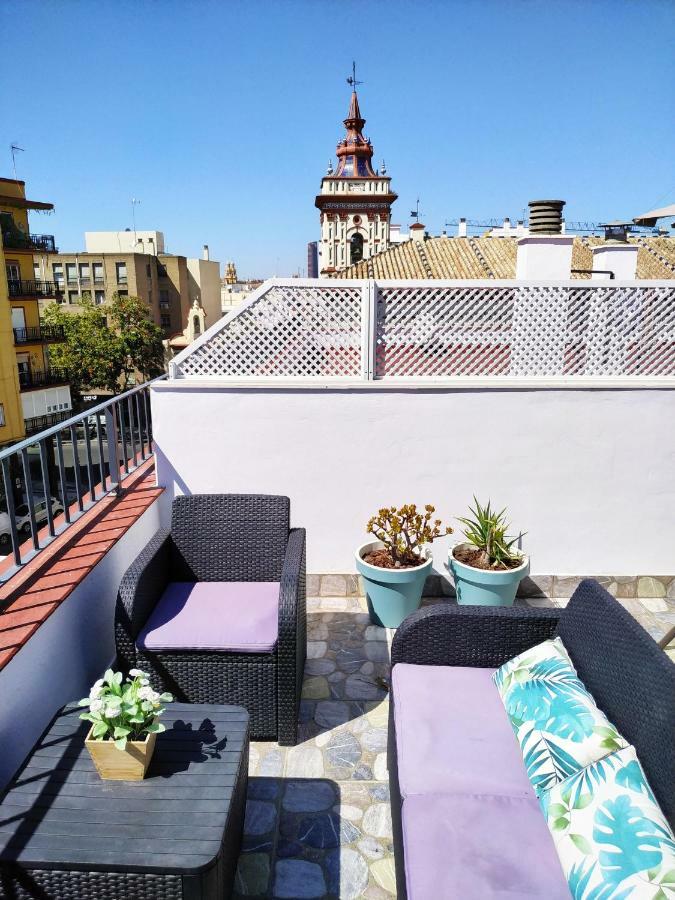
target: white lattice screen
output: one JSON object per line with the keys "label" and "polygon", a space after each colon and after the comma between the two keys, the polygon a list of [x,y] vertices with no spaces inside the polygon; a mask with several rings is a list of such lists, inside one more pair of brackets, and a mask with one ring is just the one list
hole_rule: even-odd
{"label": "white lattice screen", "polygon": [[349,282],[293,280],[267,283],[231,320],[217,325],[175,359],[173,377],[263,378],[267,377],[440,378],[459,376],[513,377],[574,376],[675,376],[675,285],[661,283],[528,285],[511,282]]}

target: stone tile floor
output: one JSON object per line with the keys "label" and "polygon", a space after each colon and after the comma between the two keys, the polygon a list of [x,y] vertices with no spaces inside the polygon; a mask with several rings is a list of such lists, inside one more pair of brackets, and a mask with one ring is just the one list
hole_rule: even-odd
{"label": "stone tile floor", "polygon": [[[297,747],[283,748],[274,743],[254,742],[251,746],[249,786],[243,844],[235,885],[235,898],[328,898],[382,900],[396,896],[386,757],[388,703],[386,685],[389,675],[389,649],[393,632],[370,624],[364,597],[324,597],[308,599],[308,651],[300,716],[300,735]],[[675,600],[647,599],[620,600],[657,640],[675,623]],[[516,601],[536,606],[566,605],[566,599]],[[455,601],[426,597],[424,603]]]}

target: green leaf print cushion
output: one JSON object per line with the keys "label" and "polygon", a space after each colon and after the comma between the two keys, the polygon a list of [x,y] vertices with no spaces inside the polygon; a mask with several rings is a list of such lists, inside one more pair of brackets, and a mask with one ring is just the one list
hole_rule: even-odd
{"label": "green leaf print cushion", "polygon": [[618,900],[622,898],[644,898],[648,900],[664,900],[675,897],[675,838],[656,801],[632,745],[606,756],[555,785],[541,796],[540,801],[573,897],[577,900]]}
{"label": "green leaf print cushion", "polygon": [[554,638],[525,651],[499,668],[493,677],[521,750],[529,779],[538,795],[559,782],[612,752],[627,746],[626,742],[598,707],[580,679],[560,638]]}

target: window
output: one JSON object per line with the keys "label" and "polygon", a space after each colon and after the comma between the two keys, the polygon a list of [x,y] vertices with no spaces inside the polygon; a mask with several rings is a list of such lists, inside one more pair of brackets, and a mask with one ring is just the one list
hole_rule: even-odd
{"label": "window", "polygon": [[4,426],[6,424],[5,419],[4,404],[0,403],[0,427]]}
{"label": "window", "polygon": [[128,290],[120,290],[117,292],[120,297],[124,297],[128,296]]}
{"label": "window", "polygon": [[57,285],[62,286],[64,281],[63,264],[59,263],[53,263],[52,268],[53,280]]}
{"label": "window", "polygon": [[94,262],[92,268],[93,266],[93,278],[95,283],[103,283],[104,279],[103,263],[99,262]]}
{"label": "window", "polygon": [[167,277],[167,271],[165,266],[159,262],[157,264],[158,273],[159,277]]}
{"label": "window", "polygon": [[79,274],[81,282],[89,283],[90,279],[90,267],[88,263],[81,263],[79,266]]}
{"label": "window", "polygon": [[41,279],[40,267],[39,263],[35,263],[33,264],[34,272],[34,278],[36,281],[40,281]]}
{"label": "window", "polygon": [[17,282],[21,280],[19,264],[15,262],[7,262],[6,265],[7,280],[10,282]]}
{"label": "window", "polygon": [[77,281],[77,272],[75,263],[66,263],[66,279],[69,284],[76,283]]}
{"label": "window", "polygon": [[160,323],[162,328],[167,329],[171,327],[171,318],[169,314],[162,313],[160,316]]}
{"label": "window", "polygon": [[116,274],[117,284],[127,284],[127,269],[126,262],[115,262]]}
{"label": "window", "polygon": [[168,309],[170,305],[169,297],[169,293],[168,289],[160,289],[159,295],[159,303],[160,309]]}
{"label": "window", "polygon": [[352,237],[350,240],[350,263],[353,264],[363,259],[363,241],[364,243],[363,235],[357,232]]}
{"label": "window", "polygon": [[95,290],[94,295],[94,299],[95,305],[102,305],[105,301],[105,292],[102,290]]}
{"label": "window", "polygon": [[199,316],[195,315],[193,318],[193,329],[195,337],[199,336],[201,332],[200,321]]}
{"label": "window", "polygon": [[68,300],[69,304],[77,304],[79,300],[79,292],[76,290],[69,290],[68,293]]}
{"label": "window", "polygon": [[147,263],[146,266],[146,273],[148,278],[151,278],[152,276],[151,266],[150,263]]}

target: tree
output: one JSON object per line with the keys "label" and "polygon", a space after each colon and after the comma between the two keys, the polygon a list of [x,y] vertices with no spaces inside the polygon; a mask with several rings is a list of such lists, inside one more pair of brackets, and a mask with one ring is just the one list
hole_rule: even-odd
{"label": "tree", "polygon": [[45,324],[63,326],[66,341],[50,346],[50,361],[53,366],[68,369],[71,391],[78,400],[87,389],[104,389],[116,394],[119,390],[119,380],[123,370],[123,345],[119,336],[109,328],[102,307],[94,305],[86,295],[82,301],[82,312],[68,313],[61,305],[54,303],[48,305],[44,312]]}
{"label": "tree", "polygon": [[163,336],[162,331],[151,319],[147,304],[141,299],[135,296],[122,296],[116,293],[110,307],[110,320],[118,333],[123,345],[123,361],[122,372],[125,389],[134,383],[136,372],[140,373],[142,380],[147,380],[161,375],[165,370]]}
{"label": "tree", "polygon": [[164,349],[161,330],[151,321],[148,307],[141,298],[115,295],[110,306],[97,306],[92,303],[90,295],[84,294],[81,312],[73,313],[54,303],[45,308],[44,319],[46,324],[63,326],[66,340],[50,347],[50,360],[55,367],[62,367],[69,371],[72,392],[78,400],[86,389],[101,389],[116,393],[126,389],[135,382],[137,372],[143,381],[158,376],[164,372]]}

